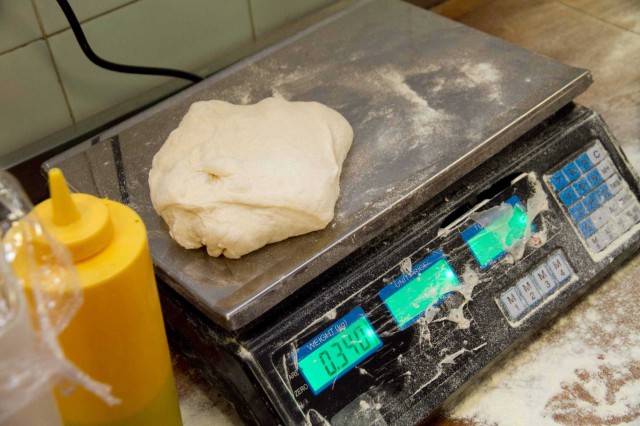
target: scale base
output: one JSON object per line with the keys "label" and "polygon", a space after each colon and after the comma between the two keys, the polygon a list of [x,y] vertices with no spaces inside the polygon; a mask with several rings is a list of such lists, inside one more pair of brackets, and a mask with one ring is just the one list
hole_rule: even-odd
{"label": "scale base", "polygon": [[[517,140],[495,156],[406,217],[403,221],[306,285],[260,318],[234,333],[219,327],[166,285],[160,286],[167,327],[173,342],[199,369],[207,380],[230,399],[244,422],[250,424],[301,423],[345,425],[371,418],[375,424],[409,425],[432,417],[443,407],[450,407],[480,378],[555,317],[591,289],[640,247],[640,224],[633,225],[602,249],[594,248],[581,234],[551,182],[556,172],[581,153],[600,147],[610,159],[632,200],[623,206],[628,211],[638,204],[638,180],[600,117],[588,109],[570,104]],[[543,190],[550,206],[533,224],[547,233],[546,240],[526,248],[523,258],[512,264],[502,259],[486,269],[474,267],[483,284],[475,289],[464,311],[472,323],[465,331],[452,322],[432,323],[432,347],[417,352],[418,338],[415,324],[402,331],[389,334],[380,331],[390,319],[377,295],[387,276],[400,276],[398,264],[409,255],[415,262],[435,250],[456,251],[455,240],[448,240],[437,232],[444,226],[456,227],[465,210],[484,199],[491,199],[487,207],[518,193],[525,201],[536,190]],[[286,365],[297,347],[357,306],[362,306],[384,341],[383,348],[359,365],[369,374],[364,378],[352,372],[337,380],[331,388],[313,396],[293,365]],[[507,302],[507,297],[522,280],[559,257],[566,263],[569,273],[534,304],[520,312]],[[417,369],[428,371],[428,365],[443,365],[437,377],[416,376]],[[450,262],[458,272],[475,261],[469,256]],[[442,303],[443,311],[455,305],[457,298],[451,296]],[[451,364],[440,362],[457,351],[462,355]],[[397,382],[408,370],[418,380]],[[514,170],[534,177],[513,179]],[[359,408],[364,404],[374,408],[363,414]],[[438,333],[449,338],[439,340]]]}

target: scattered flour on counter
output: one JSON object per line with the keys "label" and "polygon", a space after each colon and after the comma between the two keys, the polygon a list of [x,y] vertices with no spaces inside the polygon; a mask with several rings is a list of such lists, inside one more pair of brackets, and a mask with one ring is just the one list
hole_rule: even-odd
{"label": "scattered flour on counter", "polygon": [[184,357],[174,354],[172,358],[176,386],[179,397],[181,414],[184,425],[193,426],[215,425],[220,426],[241,426],[242,422],[232,406],[221,393],[209,385]]}
{"label": "scattered flour on counter", "polygon": [[417,93],[406,83],[404,74],[390,67],[389,68],[383,69],[379,72],[381,82],[382,81],[386,81],[391,89],[398,94],[403,97],[412,104],[418,107],[429,108],[427,101]]}
{"label": "scattered flour on counter", "polygon": [[461,69],[471,81],[473,85],[490,88],[488,95],[489,99],[501,102],[502,98],[502,93],[500,92],[499,85],[495,84],[502,78],[499,70],[489,63],[478,63],[476,64],[466,64],[461,67]]}
{"label": "scattered flour on counter", "polygon": [[450,414],[453,418],[465,419],[489,425],[529,426],[550,425],[622,425],[640,424],[640,315],[636,306],[639,292],[636,278],[640,273],[640,256],[636,258],[613,276],[605,284],[576,306],[569,314],[558,321],[529,346],[518,352],[481,382]]}

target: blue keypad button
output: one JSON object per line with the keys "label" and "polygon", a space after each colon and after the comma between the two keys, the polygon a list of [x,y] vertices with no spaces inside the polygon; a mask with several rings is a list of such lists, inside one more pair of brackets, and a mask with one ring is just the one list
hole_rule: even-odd
{"label": "blue keypad button", "polygon": [[597,195],[594,190],[593,192],[589,193],[582,201],[586,209],[587,209],[588,213],[592,213],[600,207],[600,203],[598,199]]}
{"label": "blue keypad button", "polygon": [[579,198],[575,192],[570,186],[559,193],[559,195],[562,201],[566,206],[570,206],[577,202]]}
{"label": "blue keypad button", "polygon": [[593,164],[586,153],[584,153],[578,157],[575,161],[576,163],[583,173],[585,173],[593,167]]}
{"label": "blue keypad button", "polygon": [[566,187],[569,183],[567,179],[563,173],[561,169],[551,176],[550,180],[554,187],[556,191],[558,191]]}
{"label": "blue keypad button", "polygon": [[573,184],[573,187],[577,194],[581,197],[585,196],[590,190],[592,188],[584,177],[583,177]]}
{"label": "blue keypad button", "polygon": [[604,184],[593,190],[596,195],[600,204],[603,204],[611,198],[612,198],[612,194],[610,190],[606,184]]}
{"label": "blue keypad button", "polygon": [[582,202],[578,201],[576,204],[569,208],[569,212],[576,223],[580,221],[587,216],[588,213]]}
{"label": "blue keypad button", "polygon": [[588,238],[596,232],[597,230],[593,223],[592,222],[589,218],[579,223],[578,226],[585,238]]}
{"label": "blue keypad button", "polygon": [[592,170],[591,172],[587,173],[587,179],[593,188],[597,186],[604,181],[598,170]]}
{"label": "blue keypad button", "polygon": [[570,162],[572,163],[567,164],[562,170],[565,175],[569,180],[571,182],[572,182],[578,179],[581,175],[582,174],[580,170],[577,165],[573,162]]}

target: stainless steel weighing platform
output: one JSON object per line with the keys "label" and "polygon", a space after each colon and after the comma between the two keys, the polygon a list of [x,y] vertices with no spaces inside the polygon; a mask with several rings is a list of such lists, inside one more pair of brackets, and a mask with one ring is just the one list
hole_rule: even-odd
{"label": "stainless steel weighing platform", "polygon": [[[254,423],[411,424],[431,416],[442,403],[452,403],[471,382],[602,278],[639,246],[638,180],[599,116],[570,102],[591,84],[590,72],[556,62],[402,2],[379,0],[360,2],[279,43],[224,70],[44,164],[62,168],[72,189],[123,202],[138,212],[146,224],[170,333],[208,378],[227,393],[245,421]],[[209,257],[204,250],[185,250],[172,241],[165,224],[152,208],[147,180],[152,158],[194,101],[217,99],[246,105],[274,95],[295,101],[318,101],[340,111],[354,128],[355,140],[343,168],[335,217],[326,229],[272,244],[237,260]],[[480,239],[501,234],[494,225],[504,219],[516,244],[493,252]],[[522,229],[508,221],[520,217]]]}

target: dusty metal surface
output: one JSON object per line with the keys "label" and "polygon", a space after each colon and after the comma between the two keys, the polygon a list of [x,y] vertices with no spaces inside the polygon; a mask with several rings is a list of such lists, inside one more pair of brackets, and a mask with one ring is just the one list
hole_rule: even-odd
{"label": "dusty metal surface", "polygon": [[[592,80],[589,73],[524,50],[477,31],[401,2],[383,0],[362,2],[277,45],[251,57],[164,102],[45,164],[62,168],[73,189],[125,202],[139,213],[147,226],[152,254],[159,275],[213,320],[230,329],[240,328],[256,318],[469,171],[586,89]],[[293,100],[321,102],[341,112],[354,127],[355,139],[341,176],[341,192],[333,222],[324,230],[269,245],[238,260],[209,257],[204,250],[184,250],[170,238],[166,225],[151,207],[147,178],[153,157],[194,101],[217,99],[244,104],[253,103],[274,94]]]}

